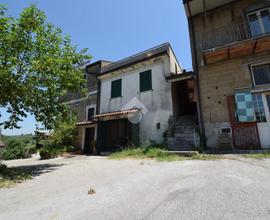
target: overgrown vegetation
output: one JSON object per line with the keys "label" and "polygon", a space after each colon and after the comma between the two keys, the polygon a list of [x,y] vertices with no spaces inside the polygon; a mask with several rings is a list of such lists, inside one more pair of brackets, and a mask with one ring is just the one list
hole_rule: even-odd
{"label": "overgrown vegetation", "polygon": [[0,164],[0,188],[6,187],[10,187],[16,185],[14,184],[20,183],[24,181],[32,178],[31,173],[19,168],[8,168],[6,165]]}
{"label": "overgrown vegetation", "polygon": [[3,139],[6,145],[6,147],[0,151],[0,159],[7,160],[20,159],[27,158],[32,154],[36,153],[36,150],[34,136],[30,134],[26,135],[10,136],[3,136]]}
{"label": "overgrown vegetation", "polygon": [[256,154],[250,154],[242,155],[246,158],[257,159],[266,159],[270,158],[270,153],[260,153]]}
{"label": "overgrown vegetation", "polygon": [[158,161],[171,161],[192,160],[213,160],[220,159],[223,157],[219,155],[197,154],[199,155],[187,156],[182,156],[175,154],[170,153],[164,148],[160,148],[160,146],[147,146],[149,147],[141,146],[143,147],[133,148],[128,148],[122,151],[114,153],[108,158],[113,159],[125,159],[129,158],[134,159],[154,159]]}
{"label": "overgrown vegetation", "polygon": [[73,116],[69,116],[71,117],[67,120],[63,119],[56,123],[56,124],[53,131],[49,137],[44,143],[44,147],[40,149],[40,153],[41,159],[47,159],[54,158],[58,156],[62,155],[68,152],[72,152],[76,149],[73,147],[73,143],[76,133],[76,118]]}

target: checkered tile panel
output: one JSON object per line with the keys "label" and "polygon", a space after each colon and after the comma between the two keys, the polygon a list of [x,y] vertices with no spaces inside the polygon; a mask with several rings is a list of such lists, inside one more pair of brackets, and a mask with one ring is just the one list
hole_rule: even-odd
{"label": "checkered tile panel", "polygon": [[252,98],[252,94],[249,92],[240,92],[242,93],[237,93],[236,92],[235,97],[237,108],[237,113],[239,122],[251,122],[255,121],[255,116],[253,102]]}

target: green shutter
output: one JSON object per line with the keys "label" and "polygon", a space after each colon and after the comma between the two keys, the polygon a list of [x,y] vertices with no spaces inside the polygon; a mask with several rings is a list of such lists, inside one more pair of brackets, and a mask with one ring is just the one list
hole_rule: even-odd
{"label": "green shutter", "polygon": [[112,81],[111,84],[111,98],[121,97],[122,93],[122,80],[120,79],[118,80]]}
{"label": "green shutter", "polygon": [[140,73],[140,92],[151,90],[152,90],[152,71],[150,70],[143,72]]}

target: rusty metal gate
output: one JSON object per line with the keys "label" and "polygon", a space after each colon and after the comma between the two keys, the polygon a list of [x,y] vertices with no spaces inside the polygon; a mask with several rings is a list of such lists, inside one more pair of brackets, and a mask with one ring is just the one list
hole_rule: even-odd
{"label": "rusty metal gate", "polygon": [[236,114],[235,116],[236,108],[235,97],[233,96],[228,96],[227,99],[229,113],[230,121],[232,129],[232,133],[234,148],[237,149],[260,149],[261,147],[258,129],[257,122],[238,122],[236,119]]}

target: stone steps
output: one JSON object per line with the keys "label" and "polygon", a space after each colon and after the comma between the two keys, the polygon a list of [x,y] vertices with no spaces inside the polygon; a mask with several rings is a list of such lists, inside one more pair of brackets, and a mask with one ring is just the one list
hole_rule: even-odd
{"label": "stone steps", "polygon": [[197,133],[195,133],[197,129],[196,121],[194,117],[190,116],[186,116],[182,117],[179,117],[175,124],[174,133],[173,137],[169,137],[168,140],[168,146],[171,151],[192,151],[199,143],[199,137]]}

